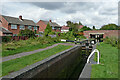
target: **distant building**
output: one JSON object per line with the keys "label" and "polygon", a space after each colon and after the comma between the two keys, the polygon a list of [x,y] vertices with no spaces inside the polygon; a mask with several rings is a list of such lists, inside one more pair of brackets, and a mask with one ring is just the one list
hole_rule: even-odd
{"label": "distant building", "polygon": [[56,23],[51,21],[52,20],[47,21],[41,20],[37,22],[37,24],[39,27],[39,32],[43,33],[45,30],[48,23],[49,23],[52,28],[52,31],[59,32],[61,32],[61,26]]}
{"label": "distant building", "polygon": [[79,29],[83,28],[84,26],[83,25],[79,25],[78,28]]}
{"label": "distant building", "polygon": [[37,26],[34,22],[34,21],[26,19],[23,19],[22,16],[19,16],[19,18],[12,17],[8,16],[0,15],[1,19],[0,17],[0,21],[2,25],[3,26],[0,26],[1,27],[3,27],[13,33],[13,36],[17,35],[15,36],[17,36],[21,30],[28,29],[33,30],[31,31],[36,31],[38,34],[39,30],[39,26]]}
{"label": "distant building", "polygon": [[120,36],[119,33],[120,35],[120,30],[90,30],[88,31],[84,31],[84,36],[87,38],[100,38],[113,37],[119,37]]}
{"label": "distant building", "polygon": [[61,33],[65,33],[69,31],[69,27],[66,26],[62,26],[61,31]]}

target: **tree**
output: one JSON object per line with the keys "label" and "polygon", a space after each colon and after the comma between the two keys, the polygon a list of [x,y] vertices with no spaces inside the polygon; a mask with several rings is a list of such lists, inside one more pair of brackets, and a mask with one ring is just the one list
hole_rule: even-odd
{"label": "tree", "polygon": [[83,25],[82,24],[79,20],[79,25]]}
{"label": "tree", "polygon": [[105,25],[100,28],[100,30],[119,30],[120,29],[119,26],[118,26],[115,24],[107,24],[109,25]]}
{"label": "tree", "polygon": [[44,35],[47,36],[48,36],[49,33],[52,32],[52,28],[49,23],[48,23],[44,32]]}
{"label": "tree", "polygon": [[89,30],[90,30],[92,29],[86,26],[82,27],[80,30],[81,32]]}
{"label": "tree", "polygon": [[76,26],[80,25],[78,23],[74,23],[70,21],[68,21],[66,22],[68,27],[70,27],[70,29],[69,30],[74,32],[78,31],[78,27]]}
{"label": "tree", "polygon": [[96,29],[94,25],[93,28],[94,31]]}
{"label": "tree", "polygon": [[35,32],[31,31],[33,30],[26,29],[25,30],[21,30],[19,33],[20,36],[26,36],[31,37],[35,37]]}
{"label": "tree", "polygon": [[68,27],[70,27],[71,23],[71,21],[68,21],[66,22]]}

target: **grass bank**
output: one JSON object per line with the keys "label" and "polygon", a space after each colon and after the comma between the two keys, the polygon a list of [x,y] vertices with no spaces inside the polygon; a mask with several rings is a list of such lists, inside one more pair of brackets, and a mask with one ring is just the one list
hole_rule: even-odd
{"label": "grass bank", "polygon": [[[102,64],[97,65],[97,64],[92,65],[91,79],[92,78],[118,78],[118,48],[117,47],[113,47],[111,44],[101,43],[99,44],[101,45],[97,45],[97,49],[99,50],[101,55],[100,62]],[[95,57],[96,59],[96,56]]]}
{"label": "grass bank", "polygon": [[7,43],[2,43],[2,55],[3,57],[6,56],[17,54],[23,52],[33,51],[34,50],[47,47],[59,42],[60,41],[56,38],[49,38],[51,37],[46,38],[42,37],[37,37],[39,38],[33,38],[35,39],[31,38],[27,40],[14,41]]}
{"label": "grass bank", "polygon": [[70,48],[73,46],[59,45],[55,47],[47,50],[43,51],[30,55],[19,58],[13,60],[7,61],[2,63],[2,76],[8,75],[8,74],[12,72],[17,71],[29,65],[33,64],[46,58],[60,52]]}

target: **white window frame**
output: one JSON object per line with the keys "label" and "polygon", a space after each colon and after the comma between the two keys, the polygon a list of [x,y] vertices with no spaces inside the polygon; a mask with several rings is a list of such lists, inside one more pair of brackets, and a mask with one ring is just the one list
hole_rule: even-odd
{"label": "white window frame", "polygon": [[52,29],[56,29],[53,27],[52,25]]}
{"label": "white window frame", "polygon": [[38,30],[36,26],[34,26],[34,30]]}
{"label": "white window frame", "polygon": [[17,25],[13,24],[11,24],[11,29],[17,29]]}
{"label": "white window frame", "polygon": [[20,25],[20,29],[23,30],[25,30],[25,26],[24,25]]}
{"label": "white window frame", "polygon": [[[28,26],[28,29],[31,30],[32,30],[32,26]],[[30,27],[31,27],[31,28],[30,29]]]}

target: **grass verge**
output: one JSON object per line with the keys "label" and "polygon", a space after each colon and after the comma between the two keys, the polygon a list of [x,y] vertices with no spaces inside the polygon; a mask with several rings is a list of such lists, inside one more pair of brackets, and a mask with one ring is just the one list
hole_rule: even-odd
{"label": "grass verge", "polygon": [[21,47],[17,48],[14,50],[4,51],[3,49],[2,54],[3,57],[16,54],[23,52],[33,51],[33,50],[49,47],[47,46],[51,46],[56,43],[44,44],[42,46],[41,42],[40,44],[34,45],[32,45],[28,46],[28,45]]}
{"label": "grass verge", "polygon": [[[101,45],[97,45],[97,49],[99,50],[101,55],[100,62],[102,64],[96,65],[98,64],[93,64],[92,67],[91,78],[118,78],[118,51],[117,47],[114,47],[109,44],[101,43],[99,44]],[[95,59],[94,60],[96,61],[97,54],[96,56],[95,54]]]}
{"label": "grass verge", "polygon": [[8,74],[12,72],[17,71],[29,65],[33,64],[46,58],[60,52],[70,48],[74,46],[59,45],[57,46],[56,46],[53,48],[43,51],[33,54],[19,58],[13,60],[7,61],[2,63],[2,76],[8,75]]}
{"label": "grass verge", "polygon": [[59,43],[59,39],[55,38],[47,37],[37,37],[35,38],[30,38],[27,40],[12,41],[7,43],[5,42],[2,43],[2,55],[3,57],[6,56],[17,54],[23,52],[33,51],[34,50],[47,47],[52,45],[56,43]]}

